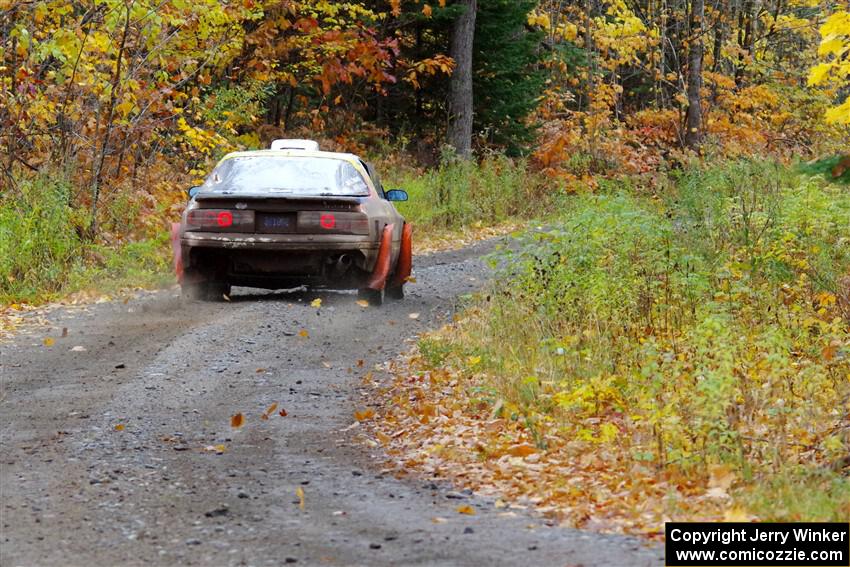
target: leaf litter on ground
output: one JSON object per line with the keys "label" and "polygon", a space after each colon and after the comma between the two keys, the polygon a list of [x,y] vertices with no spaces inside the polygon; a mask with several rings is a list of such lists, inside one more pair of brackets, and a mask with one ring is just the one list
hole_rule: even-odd
{"label": "leaf litter on ground", "polygon": [[[459,372],[429,367],[416,350],[387,365],[388,378],[363,392],[375,409],[354,412],[357,422],[367,422],[367,444],[383,447],[389,461],[387,465],[400,476],[414,474],[452,479],[459,489],[468,488],[481,495],[497,497],[497,507],[533,510],[564,525],[597,531],[633,534],[656,540],[662,539],[665,520],[719,521],[726,517],[753,517],[745,509],[733,506],[727,492],[737,479],[727,468],[715,468],[709,481],[673,468],[663,470],[635,460],[631,454],[620,451],[617,446],[565,438],[554,428],[538,425],[536,437],[522,419],[515,420],[476,402],[469,394],[482,385]],[[462,514],[476,513],[461,506],[456,511]]]}

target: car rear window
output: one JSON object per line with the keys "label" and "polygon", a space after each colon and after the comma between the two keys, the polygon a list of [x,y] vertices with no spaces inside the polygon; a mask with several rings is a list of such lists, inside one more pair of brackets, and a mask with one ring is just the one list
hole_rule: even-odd
{"label": "car rear window", "polygon": [[230,193],[265,193],[285,195],[328,196],[369,196],[369,188],[362,176],[352,164],[342,159],[292,156],[244,156],[227,159],[216,167],[203,184],[203,191]]}

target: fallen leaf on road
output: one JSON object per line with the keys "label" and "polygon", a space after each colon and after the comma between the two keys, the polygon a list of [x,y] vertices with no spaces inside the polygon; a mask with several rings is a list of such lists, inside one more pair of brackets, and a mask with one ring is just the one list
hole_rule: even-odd
{"label": "fallen leaf on road", "polygon": [[309,336],[309,332],[305,329],[303,329],[298,332],[299,336],[303,338],[308,338]]}
{"label": "fallen leaf on road", "polygon": [[472,506],[468,505],[460,505],[456,510],[458,513],[466,515],[475,515],[476,513],[475,509]]}
{"label": "fallen leaf on road", "polygon": [[326,361],[322,361],[322,365],[326,368],[332,368],[332,365]]}
{"label": "fallen leaf on road", "polygon": [[52,337],[48,337],[43,339],[43,345],[46,347],[52,347],[55,343],[55,339],[51,338]]}
{"label": "fallen leaf on road", "polygon": [[359,367],[363,367],[365,363],[366,362],[362,359],[358,359],[356,364],[358,368]]}
{"label": "fallen leaf on road", "polygon": [[299,499],[299,508],[302,510],[306,509],[305,508],[305,495],[304,491],[301,486],[296,489],[296,495]]}
{"label": "fallen leaf on road", "polygon": [[416,277],[412,276],[407,276],[409,277],[405,278],[405,282],[408,283],[414,284],[417,282]]}
{"label": "fallen leaf on road", "polygon": [[411,313],[407,316],[411,319],[418,319],[420,315],[419,313]]}
{"label": "fallen leaf on road", "polygon": [[357,299],[356,304],[364,308],[369,307],[369,302],[366,300],[358,300]]}
{"label": "fallen leaf on road", "polygon": [[281,408],[279,412],[278,412],[281,417],[286,417],[288,414],[286,410],[282,408]]}
{"label": "fallen leaf on road", "polygon": [[276,410],[278,405],[277,403],[272,403],[261,416],[261,419],[266,420],[268,420],[270,415]]}
{"label": "fallen leaf on road", "polygon": [[432,523],[439,524],[446,523],[449,521],[445,518],[439,517],[435,517],[431,519]]}
{"label": "fallen leaf on road", "polygon": [[316,308],[320,308],[322,304],[322,299],[318,298],[317,298],[310,303],[311,307]]}
{"label": "fallen leaf on road", "polygon": [[236,428],[241,428],[244,424],[244,415],[241,413],[237,413],[231,417],[231,427]]}
{"label": "fallen leaf on road", "polygon": [[375,413],[372,408],[367,408],[366,410],[360,411],[355,411],[354,416],[357,421],[363,421],[374,418]]}
{"label": "fallen leaf on road", "polygon": [[125,428],[124,424],[119,424],[121,423],[114,425],[114,430],[117,431],[123,431]]}
{"label": "fallen leaf on road", "polygon": [[265,373],[266,371],[266,369],[262,368],[257,368],[256,371],[256,373]]}
{"label": "fallen leaf on road", "polygon": [[68,329],[67,327],[63,327],[61,337],[64,338],[68,336]]}

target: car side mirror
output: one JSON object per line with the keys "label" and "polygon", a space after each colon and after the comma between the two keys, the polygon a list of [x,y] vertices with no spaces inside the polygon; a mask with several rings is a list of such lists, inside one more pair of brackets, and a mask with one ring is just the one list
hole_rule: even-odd
{"label": "car side mirror", "polygon": [[191,187],[187,192],[189,199],[194,198],[197,193],[201,190],[201,186],[194,186],[196,187]]}
{"label": "car side mirror", "polygon": [[409,197],[408,196],[407,192],[401,189],[394,189],[386,192],[386,197],[388,201],[401,202],[407,201]]}

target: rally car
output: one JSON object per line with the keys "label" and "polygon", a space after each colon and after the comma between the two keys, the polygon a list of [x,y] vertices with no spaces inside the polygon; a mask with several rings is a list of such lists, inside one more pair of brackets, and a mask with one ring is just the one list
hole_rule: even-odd
{"label": "rally car", "polygon": [[407,193],[399,189],[384,191],[373,167],[353,154],[320,151],[316,142],[301,140],[275,140],[271,149],[231,153],[220,161],[202,185],[189,190],[189,202],[180,221],[171,227],[175,269],[185,296],[195,299],[218,300],[230,294],[231,285],[275,289],[287,289],[302,286],[356,290],[372,304],[381,304],[385,297],[401,299],[412,268],[412,229],[392,203],[407,200]]}

